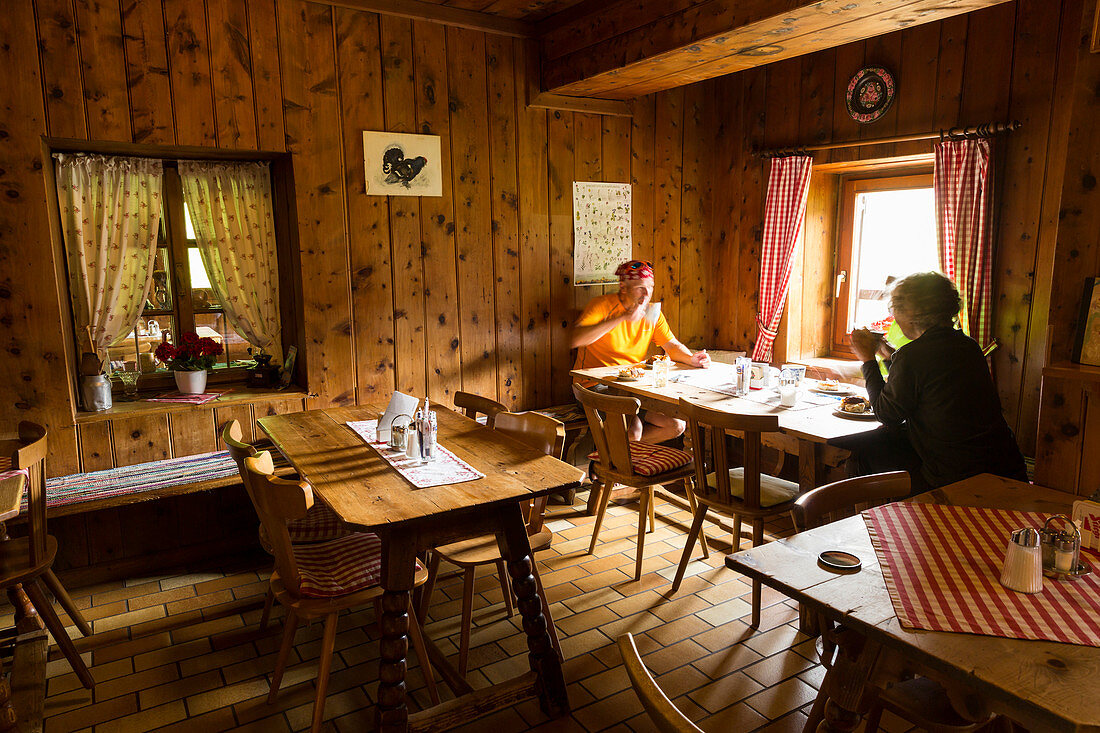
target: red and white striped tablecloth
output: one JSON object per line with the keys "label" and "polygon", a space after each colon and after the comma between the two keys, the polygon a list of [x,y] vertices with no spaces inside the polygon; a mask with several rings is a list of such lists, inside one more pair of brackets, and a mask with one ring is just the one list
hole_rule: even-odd
{"label": "red and white striped tablecloth", "polygon": [[1041,528],[1047,516],[1041,513],[916,503],[895,503],[863,512],[898,619],[905,628],[971,633],[1021,639],[1046,640],[1100,647],[1100,554],[1085,550],[1082,555],[1095,567],[1095,572],[1072,583],[1044,578],[1043,592],[1031,595],[1010,591],[998,583],[1011,531],[1024,527]]}

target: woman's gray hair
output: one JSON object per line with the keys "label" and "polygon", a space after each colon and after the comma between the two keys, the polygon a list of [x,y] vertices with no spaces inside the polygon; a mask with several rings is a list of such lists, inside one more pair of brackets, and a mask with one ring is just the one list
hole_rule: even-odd
{"label": "woman's gray hair", "polygon": [[950,279],[938,272],[926,272],[911,275],[897,282],[893,287],[891,295],[891,306],[894,311],[901,311],[917,328],[926,329],[935,326],[951,326],[962,305],[958,291]]}

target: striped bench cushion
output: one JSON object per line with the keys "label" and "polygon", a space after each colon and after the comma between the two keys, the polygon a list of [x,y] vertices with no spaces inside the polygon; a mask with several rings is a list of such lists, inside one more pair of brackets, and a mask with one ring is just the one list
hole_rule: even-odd
{"label": "striped bench cushion", "polygon": [[[150,462],[123,467],[47,479],[46,485],[47,507],[58,507],[125,495],[132,495],[169,487],[230,477],[238,474],[238,467],[227,451],[221,451]],[[24,509],[27,504],[24,496]]]}
{"label": "striped bench cushion", "polygon": [[381,567],[381,540],[372,533],[362,532],[324,543],[294,546],[294,556],[299,568],[301,596],[323,598],[339,597],[377,585],[380,581]]}
{"label": "striped bench cushion", "polygon": [[352,532],[335,513],[323,502],[317,500],[304,518],[287,523],[287,527],[290,539],[292,543],[321,542],[341,538],[348,535]]}
{"label": "striped bench cushion", "polygon": [[[664,446],[645,443],[637,441],[629,441],[630,455],[634,473],[644,476],[652,476],[679,468],[691,463],[693,459],[691,454],[684,451]],[[588,455],[589,460],[599,461],[598,450]]]}

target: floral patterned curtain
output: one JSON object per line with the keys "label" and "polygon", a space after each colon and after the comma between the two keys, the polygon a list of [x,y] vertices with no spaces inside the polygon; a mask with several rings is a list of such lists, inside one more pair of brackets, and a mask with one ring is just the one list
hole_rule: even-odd
{"label": "floral patterned curtain", "polygon": [[179,168],[184,196],[203,262],[216,296],[222,304],[228,321],[249,343],[281,359],[281,329],[278,292],[278,271],[273,219],[269,167],[267,163],[239,163],[180,161]]}
{"label": "floral patterned curtain", "polygon": [[125,339],[139,318],[152,284],[152,274],[161,216],[162,164],[160,160],[82,155],[57,154],[56,177],[62,228],[66,246],[71,293],[78,334],[89,333],[92,351],[105,358],[107,348]]}

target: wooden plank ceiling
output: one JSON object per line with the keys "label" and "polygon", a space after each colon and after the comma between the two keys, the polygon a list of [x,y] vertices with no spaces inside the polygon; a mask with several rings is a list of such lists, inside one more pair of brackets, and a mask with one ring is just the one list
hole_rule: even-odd
{"label": "wooden plank ceiling", "polygon": [[429,3],[459,9],[481,12],[506,18],[533,22],[541,20],[578,4],[582,0],[422,0]]}
{"label": "wooden plank ceiling", "polygon": [[[662,2],[619,1],[596,8],[591,2],[540,24],[543,90],[554,94],[612,99],[628,99],[838,46],[1003,3],[1009,0],[666,0]],[[530,0],[497,0],[497,4],[526,4]]]}

